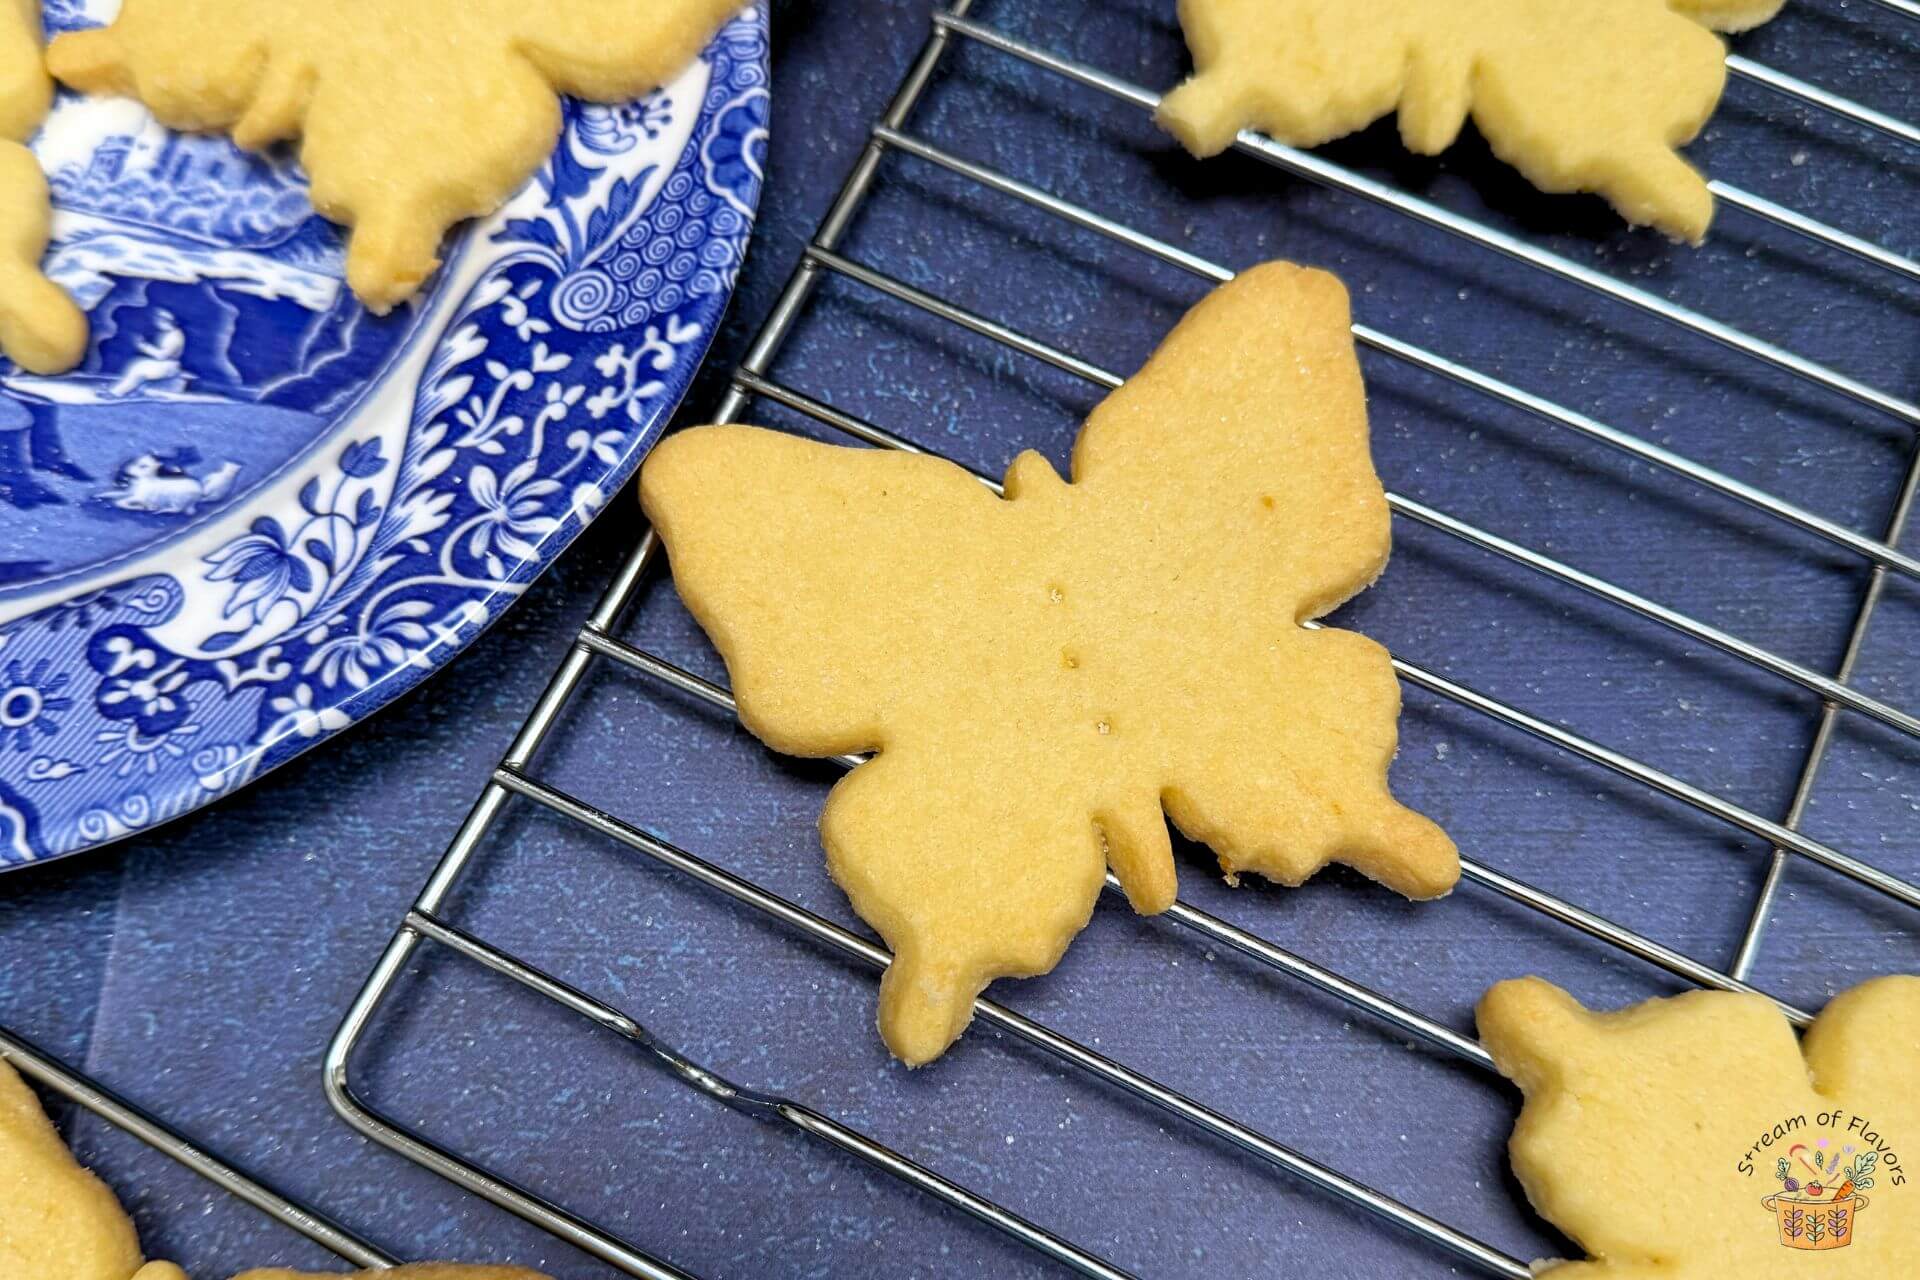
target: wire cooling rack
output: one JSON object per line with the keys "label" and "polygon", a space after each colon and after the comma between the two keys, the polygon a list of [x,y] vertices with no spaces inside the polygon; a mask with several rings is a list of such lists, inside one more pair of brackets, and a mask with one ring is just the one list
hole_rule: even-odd
{"label": "wire cooling rack", "polygon": [[[607,663],[637,674],[663,693],[733,712],[727,689],[621,636],[620,627],[662,560],[649,532],[618,571],[350,1008],[326,1056],[325,1085],[334,1108],[358,1131],[631,1275],[654,1278],[687,1273],[380,1109],[357,1089],[351,1068],[418,951],[426,944],[504,977],[634,1045],[695,1091],[849,1153],[1084,1275],[1127,1274],[1088,1250],[805,1104],[734,1083],[688,1059],[630,1016],[509,950],[450,922],[445,909],[487,835],[513,806],[527,801],[782,924],[829,953],[879,971],[889,955],[867,937],[541,778],[534,764],[596,666]],[[1920,887],[1860,854],[1804,833],[1801,822],[1843,713],[1864,717],[1906,737],[1920,737],[1920,718],[1853,684],[1854,669],[1890,576],[1920,579],[1920,561],[1896,545],[1920,486],[1920,454],[1910,453],[1885,531],[1866,533],[1554,399],[1549,392],[1513,384],[1399,336],[1356,322],[1352,334],[1361,347],[1628,456],[1646,468],[1754,510],[1869,568],[1837,668],[1825,672],[1401,493],[1388,497],[1395,514],[1669,630],[1813,697],[1819,713],[1788,809],[1780,820],[1411,660],[1394,660],[1402,680],[1765,843],[1772,856],[1735,951],[1723,968],[1686,954],[1598,912],[1470,857],[1462,865],[1467,883],[1695,985],[1744,993],[1776,907],[1784,869],[1796,861],[1817,865],[1906,909],[1920,907]],[[1103,389],[1119,385],[1120,375],[1064,348],[941,296],[845,251],[850,232],[890,165],[925,165],[1212,285],[1231,278],[1231,268],[915,132],[916,107],[955,50],[968,45],[1145,111],[1159,102],[1153,91],[975,19],[970,0],[936,12],[932,31],[743,362],[713,420],[736,421],[757,401],[873,446],[913,450],[921,445],[779,379],[777,359],[825,281],[837,278]],[[1920,404],[1610,273],[1339,163],[1248,132],[1236,144],[1246,157],[1391,211],[1597,296],[1784,373],[1807,388],[1909,428],[1920,427]],[[1532,1274],[1526,1262],[1194,1098],[994,999],[981,999],[975,1017],[1179,1122],[1421,1238],[1444,1260],[1516,1280]],[[1427,1049],[1491,1072],[1491,1058],[1477,1042],[1401,1001],[1183,900],[1163,917],[1205,941],[1345,1002]],[[1920,266],[1894,249],[1718,179],[1712,185],[1728,220],[1749,216],[1907,281],[1920,280]],[[1878,133],[1896,148],[1920,145],[1917,127],[1737,54],[1728,59],[1733,79]],[[1920,19],[1912,0],[1873,0],[1881,8]],[[1796,1026],[1811,1021],[1808,1010],[1774,999]]]}
{"label": "wire cooling rack", "polygon": [[394,1257],[316,1211],[286,1197],[203,1148],[162,1121],[20,1037],[0,1027],[0,1058],[41,1088],[70,1101],[163,1154],[287,1228],[326,1249],[344,1261],[364,1270],[383,1270],[399,1265]]}

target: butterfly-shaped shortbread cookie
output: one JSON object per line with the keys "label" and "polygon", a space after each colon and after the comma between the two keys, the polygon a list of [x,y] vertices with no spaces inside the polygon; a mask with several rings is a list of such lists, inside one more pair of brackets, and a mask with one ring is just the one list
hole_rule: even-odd
{"label": "butterfly-shaped shortbread cookie", "polygon": [[347,273],[354,291],[373,309],[385,311],[411,297],[435,268],[443,235],[454,222],[491,213],[519,188],[551,152],[560,129],[560,92],[600,102],[624,101],[656,87],[681,71],[740,0],[327,0],[127,0],[111,27],[60,36],[48,54],[55,76],[77,90],[137,96],[166,124],[185,129],[230,131],[240,145],[255,149],[298,136],[316,207],[325,217],[354,226]]}
{"label": "butterfly-shaped shortbread cookie", "polygon": [[1709,29],[1737,30],[1766,21],[1780,0],[1183,0],[1179,10],[1197,70],[1194,77],[1165,97],[1158,119],[1196,155],[1212,155],[1228,147],[1242,128],[1253,127],[1294,146],[1313,146],[1354,131],[1398,108],[1401,138],[1412,151],[1434,155],[1453,144],[1470,114],[1497,154],[1545,192],[1598,192],[1634,224],[1650,224],[1690,242],[1704,237],[1714,204],[1705,180],[1676,151],[1695,137],[1717,104],[1725,83],[1725,48]]}
{"label": "butterfly-shaped shortbread cookie", "polygon": [[1093,412],[1075,446],[1070,484],[1034,452],[1012,463],[1002,500],[957,466],[924,455],[829,446],[746,426],[695,429],[665,441],[644,466],[641,498],[668,550],[677,588],[726,661],[745,725],[778,751],[805,756],[877,751],[835,788],[820,823],[832,875],[896,954],[881,991],[881,1032],[896,1055],[915,1065],[939,1055],[966,1026],[975,996],[994,978],[1047,972],[1086,922],[1109,865],[1140,912],[1160,912],[1174,900],[1175,877],[1165,816],[1216,852],[1224,869],[1296,885],[1330,862],[1343,862],[1413,898],[1445,894],[1459,874],[1456,849],[1440,829],[1390,798],[1386,775],[1396,744],[1399,689],[1386,652],[1357,634],[1300,627],[1368,586],[1386,565],[1390,516],[1370,459],[1364,399],[1343,286],[1328,274],[1274,263],[1247,272],[1197,305],[1142,370]]}
{"label": "butterfly-shaped shortbread cookie", "polygon": [[87,320],[68,296],[42,274],[40,264],[48,243],[50,220],[48,185],[36,159],[23,144],[38,127],[50,104],[52,86],[42,63],[39,0],[0,0],[0,353],[30,373],[51,374],[70,370],[84,355],[88,334]]}
{"label": "butterfly-shaped shortbread cookie", "polygon": [[1594,1014],[1538,978],[1502,983],[1485,996],[1478,1013],[1481,1035],[1501,1071],[1518,1083],[1526,1099],[1510,1144],[1513,1167],[1534,1206],[1594,1259],[1545,1271],[1554,1280],[1879,1280],[1920,1275],[1920,1190],[1911,1171],[1920,1160],[1920,977],[1890,977],[1868,982],[1832,1000],[1800,1042],[1780,1010],[1761,996],[1699,991],[1610,1014]]}

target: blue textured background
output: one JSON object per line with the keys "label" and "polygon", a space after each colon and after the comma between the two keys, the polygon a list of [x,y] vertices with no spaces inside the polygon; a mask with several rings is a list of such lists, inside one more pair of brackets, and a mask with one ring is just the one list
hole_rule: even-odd
{"label": "blue textured background", "polygon": [[[0,1019],[399,1253],[508,1258],[580,1280],[612,1272],[355,1138],[319,1095],[319,1058],[338,1018],[639,525],[618,503],[506,620],[440,677],[375,720],[207,811],[114,850],[0,879]],[[984,1028],[934,1068],[910,1075],[886,1059],[871,1029],[872,978],[641,859],[517,806],[455,898],[453,918],[630,1011],[716,1067],[811,1102],[1145,1275],[1241,1277],[1305,1263],[1324,1278],[1453,1274],[1437,1254]],[[1233,265],[1281,255],[1341,271],[1364,321],[1595,413],[1861,529],[1881,533],[1913,441],[1908,428],[1378,209],[1235,158],[1195,165],[1131,110],[968,47],[953,59],[911,127],[928,137]],[[582,1025],[470,968],[428,954],[361,1061],[360,1084],[388,1109],[704,1277],[1038,1274],[1029,1254],[803,1138],[717,1109]],[[1561,1247],[1527,1212],[1501,1157],[1515,1102],[1502,1083],[1402,1042],[1340,1005],[1106,902],[1057,974],[1000,991],[1012,1004],[1431,1213],[1527,1257]],[[1369,356],[1377,460],[1388,484],[1827,671],[1836,663],[1866,578],[1860,562],[1654,470]],[[1776,817],[1783,813],[1818,711],[1810,696],[1428,530],[1402,526],[1392,569],[1345,617],[1398,651]],[[1410,691],[1395,786],[1477,856],[1722,967],[1729,963],[1767,858],[1758,843],[1450,704]],[[1405,159],[1380,128],[1333,153],[1908,396],[1920,393],[1920,290],[1727,212],[1704,252],[1621,231],[1595,201],[1538,199],[1470,142],[1441,163]],[[773,758],[729,723],[602,664],[535,771],[710,858],[843,920],[811,824],[833,769]],[[1114,368],[1132,368],[1199,289],[1193,281],[896,157],[851,243],[857,256]],[[1417,909],[1349,874],[1228,893],[1193,849],[1181,863],[1190,899],[1461,1028],[1488,982],[1532,970],[1607,1005],[1677,989],[1666,976],[1473,887]],[[999,468],[1023,444],[1064,455],[1089,388],[834,282],[776,369],[788,382],[974,463]],[[925,4],[776,5],[775,123],[762,224],[715,367],[741,352],[927,28]],[[1738,85],[1695,155],[1718,176],[1920,254],[1920,156]],[[79,1149],[130,1200],[150,1249],[211,1278],[265,1262],[322,1264],[326,1258],[96,1121],[71,1126]],[[1806,1006],[1871,973],[1920,969],[1913,912],[1797,863],[1756,979]],[[1920,745],[1847,716],[1806,822],[1811,834],[1911,878],[1920,877]],[[1743,51],[1896,109],[1920,65],[1920,29],[1860,0],[1803,0]],[[977,15],[1158,87],[1185,69],[1170,3],[984,0]],[[1877,617],[1857,683],[1897,705],[1920,708],[1920,588],[1896,579]],[[630,630],[696,669],[716,666],[661,582]],[[718,398],[712,368],[687,417]]]}

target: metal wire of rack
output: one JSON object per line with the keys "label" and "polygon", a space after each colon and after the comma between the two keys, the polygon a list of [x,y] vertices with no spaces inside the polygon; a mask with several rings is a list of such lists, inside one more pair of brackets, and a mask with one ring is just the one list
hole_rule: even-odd
{"label": "metal wire of rack", "polygon": [[19,1036],[0,1027],[0,1060],[46,1091],[70,1101],[163,1154],[221,1190],[254,1207],[268,1217],[361,1270],[387,1270],[400,1264],[395,1257],[324,1215],[281,1194],[205,1149],[161,1120]]}
{"label": "metal wire of rack", "polygon": [[[649,532],[615,575],[345,1016],[325,1058],[325,1090],[338,1113],[358,1131],[631,1275],[652,1278],[686,1273],[385,1114],[356,1090],[351,1067],[415,953],[425,941],[504,977],[632,1043],[690,1087],[759,1118],[781,1122],[856,1156],[1085,1275],[1126,1274],[1070,1242],[800,1103],[741,1087],[688,1060],[626,1014],[447,921],[443,911],[488,832],[516,800],[528,801],[774,919],[833,953],[880,971],[890,957],[873,941],[536,777],[532,764],[590,671],[603,659],[726,713],[735,710],[729,691],[614,634],[660,558]],[[1920,886],[1800,831],[1801,819],[1843,710],[1920,738],[1920,717],[1852,687],[1854,667],[1889,574],[1920,579],[1920,562],[1897,545],[1920,488],[1920,450],[1910,458],[1885,532],[1865,534],[1625,430],[1364,324],[1354,325],[1357,343],[1751,508],[1864,560],[1870,571],[1838,668],[1829,675],[1408,496],[1390,494],[1393,512],[1718,650],[1818,698],[1820,715],[1787,812],[1779,822],[1640,760],[1402,658],[1394,666],[1403,680],[1766,842],[1771,862],[1732,963],[1721,970],[1492,866],[1466,859],[1462,874],[1469,883],[1701,987],[1743,992],[1776,902],[1783,868],[1798,857],[1907,906],[1920,908]],[[1214,284],[1231,278],[1232,270],[1060,196],[971,160],[910,131],[916,107],[953,47],[965,41],[1143,109],[1158,105],[1156,93],[973,20],[971,0],[957,0],[935,14],[932,31],[738,369],[714,419],[733,422],[758,398],[873,446],[919,451],[913,441],[779,381],[771,369],[824,279],[843,279],[1106,389],[1120,377],[1063,348],[956,304],[843,254],[842,244],[889,161],[917,160]],[[1314,155],[1244,132],[1236,146],[1260,161],[1387,208],[1664,321],[1901,422],[1920,427],[1920,405],[1497,229]],[[989,998],[976,1003],[977,1018],[1212,1137],[1422,1238],[1446,1257],[1513,1280],[1533,1274],[1526,1263]],[[1164,914],[1176,926],[1370,1014],[1418,1044],[1491,1072],[1491,1058],[1477,1042],[1396,999],[1183,901]],[[1912,260],[1718,180],[1721,202],[1911,280],[1920,276]],[[1905,143],[1920,143],[1920,128],[1734,54],[1732,75]],[[1892,12],[1920,18],[1914,0],[1874,0]],[[1796,1026],[1811,1021],[1807,1010],[1773,999]]]}

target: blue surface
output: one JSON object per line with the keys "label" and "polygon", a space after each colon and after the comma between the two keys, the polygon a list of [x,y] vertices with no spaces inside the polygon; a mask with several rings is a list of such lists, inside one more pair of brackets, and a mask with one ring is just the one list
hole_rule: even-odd
{"label": "blue surface", "polygon": [[[217,806],[132,845],[0,880],[0,1018],[398,1252],[506,1257],[581,1280],[613,1273],[349,1135],[321,1100],[317,1064],[339,1016],[639,525],[618,503],[505,620],[441,677],[367,724]],[[1427,1249],[984,1028],[932,1069],[910,1074],[887,1061],[871,1028],[873,980],[741,909],[524,806],[513,809],[450,907],[454,919],[618,1004],[721,1070],[804,1099],[1145,1275],[1448,1276],[1457,1268]],[[1862,529],[1882,532],[1913,438],[1906,427],[1394,216],[1239,160],[1192,164],[1128,109],[965,49],[914,120],[915,131],[1233,265],[1286,254],[1345,274],[1362,320],[1573,404]],[[360,1065],[361,1085],[385,1107],[703,1276],[1042,1275],[1017,1247],[800,1137],[723,1112],[541,1003],[442,957],[421,965]],[[1331,1000],[1106,904],[1055,975],[1000,991],[1011,1004],[1443,1219],[1527,1257],[1561,1247],[1527,1212],[1501,1157],[1515,1099],[1501,1082],[1417,1050]],[[1866,577],[1855,559],[1610,452],[1368,356],[1378,462],[1388,484],[1824,670],[1837,661]],[[1430,531],[1402,525],[1393,568],[1345,619],[1404,654],[1776,817],[1784,811],[1816,717],[1811,697]],[[1466,851],[1717,965],[1729,964],[1767,858],[1757,842],[1452,705],[1410,692],[1395,787],[1450,828]],[[1334,153],[1908,396],[1920,390],[1920,291],[1729,214],[1698,254],[1617,229],[1597,203],[1533,199],[1473,145],[1441,164],[1399,157],[1379,129]],[[811,822],[834,770],[770,757],[730,724],[602,666],[536,772],[824,913],[848,919],[821,869]],[[857,256],[1117,369],[1132,367],[1198,291],[1194,282],[895,158],[852,243]],[[1678,989],[1666,976],[1472,887],[1419,909],[1339,872],[1298,891],[1223,888],[1189,849],[1182,890],[1193,900],[1461,1028],[1489,981],[1537,971],[1604,1005]],[[783,380],[973,462],[998,467],[1026,443],[1063,455],[1090,390],[835,282],[778,366]],[[775,118],[763,222],[719,360],[741,352],[925,31],[925,5],[776,6]],[[1722,178],[1920,253],[1920,158],[1738,86],[1697,154]],[[1913,912],[1796,863],[1756,980],[1805,1005],[1874,972],[1920,969]],[[264,1261],[320,1263],[320,1255],[95,1122],[78,1124],[77,1145],[132,1201],[150,1247],[210,1277]],[[1920,745],[1847,716],[1806,820],[1812,835],[1919,878]],[[1867,4],[1806,0],[1744,51],[1892,107],[1920,63],[1920,31]],[[1157,86],[1184,68],[1168,4],[984,0],[979,15]],[[1920,588],[1894,580],[1868,639],[1858,685],[1900,706],[1920,708]],[[700,670],[716,664],[659,582],[631,631]],[[712,368],[689,417],[717,398]]]}

